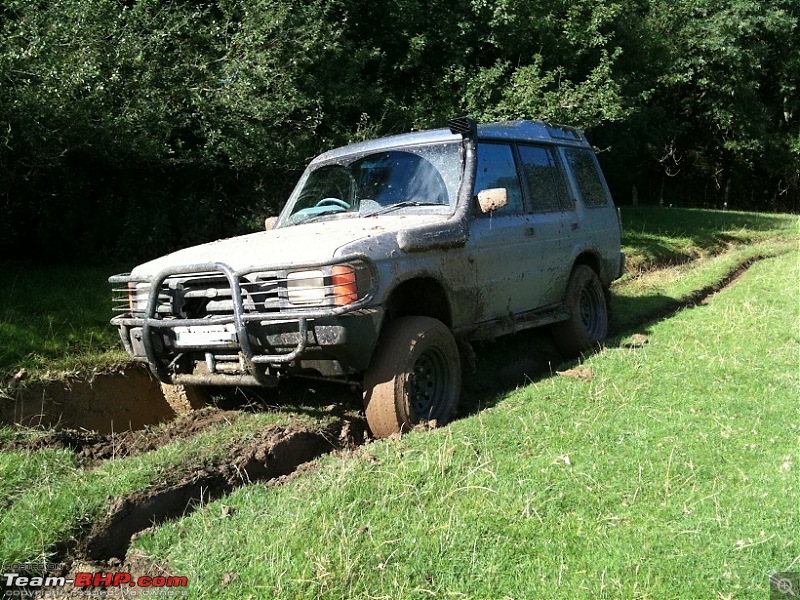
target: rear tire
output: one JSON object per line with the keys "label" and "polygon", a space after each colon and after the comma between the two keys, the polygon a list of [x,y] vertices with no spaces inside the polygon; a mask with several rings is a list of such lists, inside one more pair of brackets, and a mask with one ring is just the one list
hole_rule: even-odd
{"label": "rear tire", "polygon": [[162,392],[166,401],[176,414],[179,415],[205,407],[210,403],[211,398],[209,393],[204,387],[178,384],[169,384],[161,382],[161,386]]}
{"label": "rear tire", "polygon": [[609,317],[605,291],[595,271],[586,265],[576,265],[571,273],[565,296],[565,304],[571,315],[568,320],[557,323],[552,326],[552,332],[555,343],[562,353],[571,357],[577,356],[602,342],[607,337]]}
{"label": "rear tire", "polygon": [[461,379],[461,367],[457,344],[451,332],[441,321],[427,317],[414,316],[397,318],[384,328],[364,380],[364,402],[368,426],[377,439],[408,431],[417,424],[440,426],[448,423],[460,397]]}

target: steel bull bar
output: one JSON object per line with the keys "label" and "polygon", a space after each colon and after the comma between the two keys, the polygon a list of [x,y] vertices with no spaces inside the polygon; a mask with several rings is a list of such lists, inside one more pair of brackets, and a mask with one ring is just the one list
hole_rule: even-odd
{"label": "steel bull bar", "polygon": [[[226,263],[215,262],[164,268],[150,280],[150,289],[144,317],[117,318],[113,321],[119,325],[142,327],[142,340],[149,368],[160,381],[168,383],[200,383],[230,385],[273,385],[276,379],[267,377],[258,369],[258,365],[289,364],[305,351],[308,343],[309,320],[338,316],[361,309],[369,302],[372,296],[372,289],[362,298],[351,304],[320,309],[284,310],[277,312],[245,312],[242,291],[239,284],[239,278],[248,273],[286,271],[288,266],[279,267],[249,268],[243,271],[236,271]],[[233,324],[236,332],[237,342],[251,375],[238,375],[215,373],[200,375],[171,375],[167,364],[158,357],[153,338],[160,330],[186,326],[228,325]],[[162,284],[170,277],[183,275],[214,274],[223,273],[230,286],[233,309],[233,314],[197,319],[164,319],[157,314]],[[259,354],[253,347],[247,331],[247,323],[255,321],[285,321],[297,320],[299,339],[293,351],[281,354]],[[340,258],[311,265],[293,265],[289,268],[294,271],[356,261],[366,263],[372,272],[373,266],[360,255]],[[111,283],[123,283],[127,281],[142,281],[130,276],[110,278]]]}

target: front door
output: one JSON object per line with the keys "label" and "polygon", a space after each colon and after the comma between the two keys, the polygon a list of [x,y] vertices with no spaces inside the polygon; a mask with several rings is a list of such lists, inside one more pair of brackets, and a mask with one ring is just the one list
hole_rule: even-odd
{"label": "front door", "polygon": [[531,297],[528,292],[536,284],[529,279],[535,276],[535,270],[530,267],[533,260],[533,221],[525,206],[513,148],[510,144],[480,143],[478,147],[478,165],[475,187],[475,195],[482,190],[494,188],[506,188],[509,200],[506,206],[486,214],[477,213],[471,221],[469,238],[466,247],[467,255],[475,270],[478,294],[478,322],[505,318],[531,308]]}

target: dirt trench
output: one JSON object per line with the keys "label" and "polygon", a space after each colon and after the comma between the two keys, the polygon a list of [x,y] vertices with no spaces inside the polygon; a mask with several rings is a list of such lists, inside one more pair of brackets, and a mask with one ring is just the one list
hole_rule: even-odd
{"label": "dirt trench", "polygon": [[303,428],[288,429],[279,427],[266,429],[246,443],[230,443],[218,458],[194,465],[188,465],[185,471],[156,486],[113,501],[104,520],[94,525],[73,553],[79,558],[96,562],[125,558],[132,539],[136,534],[166,521],[185,516],[197,508],[231,493],[237,488],[259,482],[266,482],[271,485],[282,483],[299,469],[310,468],[309,463],[318,457],[336,450],[363,444],[366,439],[366,425],[359,426],[351,421],[340,421],[322,430]]}
{"label": "dirt trench", "polygon": [[[314,468],[314,459],[330,452],[353,449],[370,440],[365,419],[344,416],[323,428],[274,426],[263,429],[247,442],[231,442],[220,452],[214,452],[214,456],[170,473],[165,480],[147,489],[111,500],[105,517],[77,535],[77,542],[65,543],[54,549],[49,563],[56,567],[44,575],[71,578],[78,572],[128,572],[153,576],[162,573],[163,565],[153,564],[148,558],[129,552],[132,541],[143,532],[168,521],[186,516],[213,501],[222,498],[241,487],[255,484],[280,485],[298,474]],[[229,419],[232,412],[210,408],[193,413],[193,417],[180,419],[174,433],[190,435],[197,429]],[[233,509],[224,505],[220,507],[223,517],[233,517]],[[129,453],[144,451],[147,446],[129,446]],[[70,598],[73,590],[69,586],[62,590],[63,598]],[[154,437],[148,444],[158,443]],[[95,445],[102,449],[103,442]],[[28,573],[34,576],[44,573]]]}
{"label": "dirt trench", "polygon": [[38,437],[22,436],[18,439],[0,443],[0,450],[23,450],[34,451],[44,448],[66,449],[74,452],[81,467],[92,467],[104,460],[133,456],[156,449],[170,442],[189,438],[215,425],[231,423],[238,419],[242,413],[236,410],[222,410],[215,407],[208,407],[179,415],[173,420],[158,427],[146,426],[142,429],[107,433],[95,431],[71,429],[62,429],[52,430]]}
{"label": "dirt trench", "polygon": [[104,434],[122,431],[135,430],[174,419],[176,415],[165,399],[160,387],[146,366],[132,362],[121,370],[97,374],[88,379],[72,378],[38,382],[28,382],[24,380],[10,387],[10,398],[0,397],[0,424],[13,425],[32,428],[89,430]]}

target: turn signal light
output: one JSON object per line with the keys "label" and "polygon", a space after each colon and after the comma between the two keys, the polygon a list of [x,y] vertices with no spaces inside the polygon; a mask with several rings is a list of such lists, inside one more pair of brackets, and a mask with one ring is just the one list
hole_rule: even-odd
{"label": "turn signal light", "polygon": [[128,282],[127,286],[128,290],[128,302],[131,313],[142,312],[146,310],[149,298],[150,288],[150,284],[142,282]]}
{"label": "turn signal light", "polygon": [[331,281],[333,289],[333,296],[335,305],[341,306],[349,304],[358,300],[358,294],[355,270],[350,265],[337,265],[332,267],[331,276]]}

